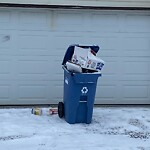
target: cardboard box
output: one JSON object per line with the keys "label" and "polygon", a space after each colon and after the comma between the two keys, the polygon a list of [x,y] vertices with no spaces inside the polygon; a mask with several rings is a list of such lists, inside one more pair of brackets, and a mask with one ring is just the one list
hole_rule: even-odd
{"label": "cardboard box", "polygon": [[96,56],[92,53],[90,48],[86,49],[78,47],[75,47],[73,56],[72,57],[71,61],[76,64],[80,65],[82,68],[91,70],[100,71],[101,71],[104,65],[104,61]]}

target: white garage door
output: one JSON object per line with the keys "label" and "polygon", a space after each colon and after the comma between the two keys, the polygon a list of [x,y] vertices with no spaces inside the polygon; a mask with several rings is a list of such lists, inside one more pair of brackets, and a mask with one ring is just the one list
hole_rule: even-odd
{"label": "white garage door", "polygon": [[61,63],[65,52],[68,46],[75,43],[90,43],[100,45],[101,49],[99,56],[107,62],[103,71],[103,76],[99,79],[98,83],[95,103],[102,104],[150,104],[150,12],[122,11],[96,11],[92,10],[88,11],[82,10],[64,10],[32,9],[1,8],[0,11],[0,104],[45,104],[56,103],[62,100],[63,92],[63,71],[61,67]]}

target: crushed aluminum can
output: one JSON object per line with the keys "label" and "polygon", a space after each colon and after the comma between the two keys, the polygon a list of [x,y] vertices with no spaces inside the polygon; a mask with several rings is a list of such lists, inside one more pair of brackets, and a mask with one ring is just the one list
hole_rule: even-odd
{"label": "crushed aluminum can", "polygon": [[58,114],[58,108],[32,108],[31,112],[32,114],[41,116],[42,115],[49,115]]}
{"label": "crushed aluminum can", "polygon": [[50,115],[57,114],[58,114],[58,108],[50,108],[49,111]]}
{"label": "crushed aluminum can", "polygon": [[42,115],[42,109],[40,108],[32,108],[31,113],[35,115]]}

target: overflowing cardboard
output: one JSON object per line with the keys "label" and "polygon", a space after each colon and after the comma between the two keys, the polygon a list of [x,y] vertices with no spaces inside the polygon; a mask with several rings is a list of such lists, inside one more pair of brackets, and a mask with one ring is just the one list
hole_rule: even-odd
{"label": "overflowing cardboard", "polygon": [[81,66],[82,68],[91,70],[100,71],[101,71],[104,65],[104,61],[93,54],[91,49],[90,48],[86,49],[78,47],[75,47],[73,56],[72,57],[71,62],[74,62],[72,63],[77,64]]}

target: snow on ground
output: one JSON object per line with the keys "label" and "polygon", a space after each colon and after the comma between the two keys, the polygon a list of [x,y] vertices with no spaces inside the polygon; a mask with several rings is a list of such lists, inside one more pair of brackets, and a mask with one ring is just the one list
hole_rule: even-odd
{"label": "snow on ground", "polygon": [[66,150],[150,150],[150,108],[142,108],[137,107],[133,108],[129,107],[101,107],[97,108],[94,108],[93,118],[91,124],[68,124],[64,119],[60,119],[57,115],[46,116],[46,115],[39,116],[31,114],[31,108],[17,109],[0,109],[0,149],[3,150]]}

